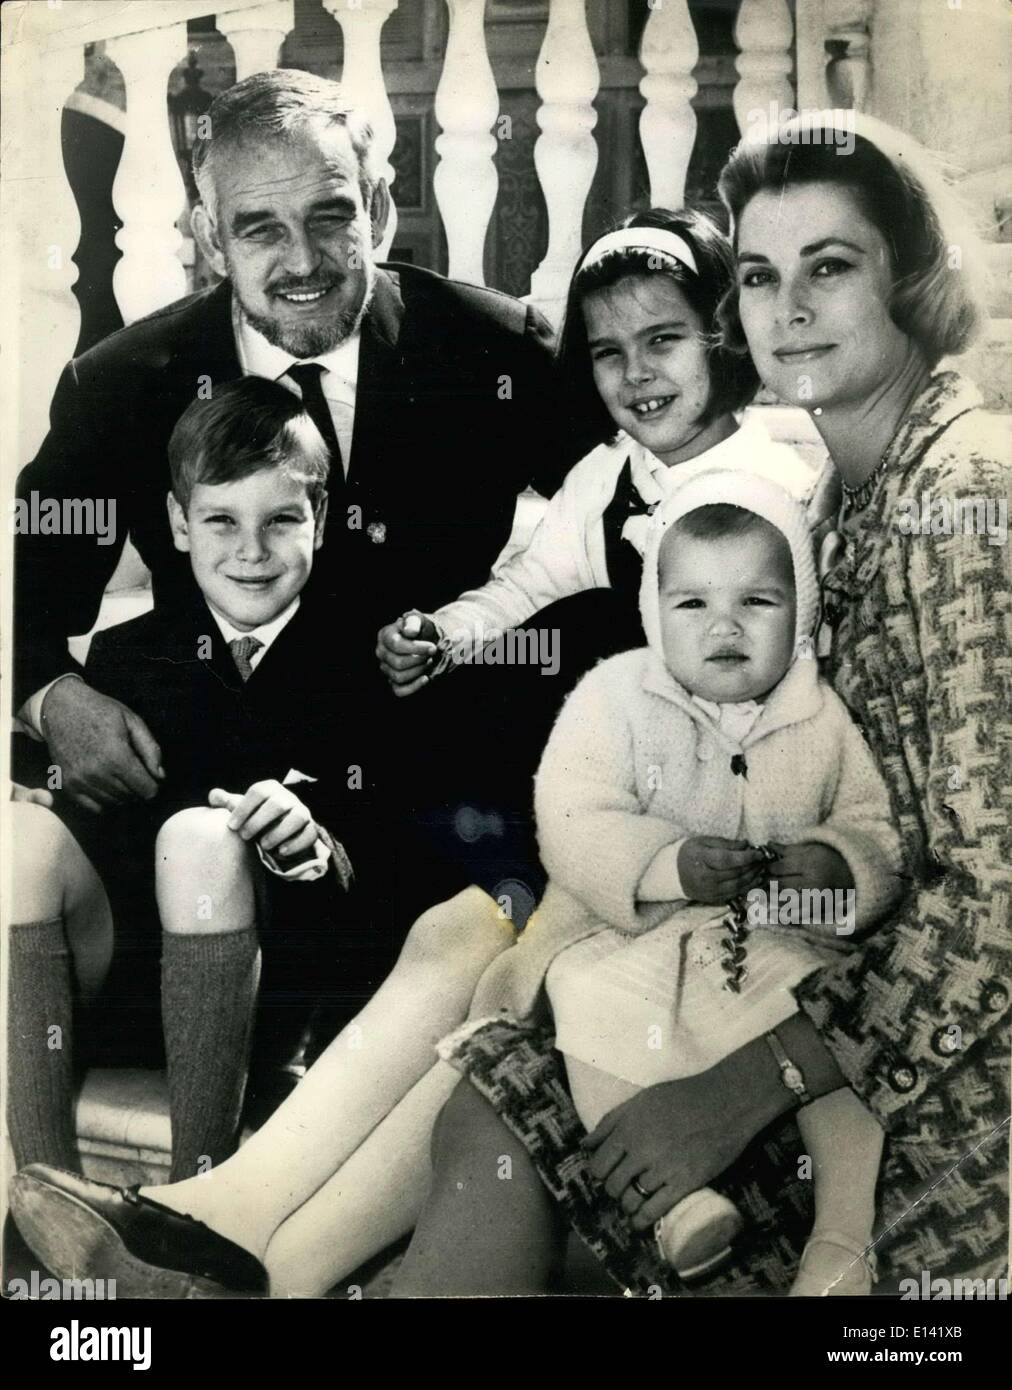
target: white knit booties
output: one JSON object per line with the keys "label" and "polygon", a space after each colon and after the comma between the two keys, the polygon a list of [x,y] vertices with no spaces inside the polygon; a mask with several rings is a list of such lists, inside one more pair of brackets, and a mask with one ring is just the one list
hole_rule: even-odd
{"label": "white knit booties", "polygon": [[730,1253],[730,1244],[745,1224],[736,1207],[727,1198],[707,1187],[687,1195],[654,1225],[654,1234],[661,1256],[681,1278],[697,1277],[718,1266]]}
{"label": "white knit booties", "polygon": [[790,1291],[791,1296],[865,1296],[870,1295],[876,1272],[874,1254],[847,1235],[838,1231],[815,1229],[804,1249],[795,1281]]}

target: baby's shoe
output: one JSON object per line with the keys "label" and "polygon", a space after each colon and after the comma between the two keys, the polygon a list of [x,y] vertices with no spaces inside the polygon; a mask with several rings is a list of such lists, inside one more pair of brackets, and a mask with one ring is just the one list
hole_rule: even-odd
{"label": "baby's shoe", "polygon": [[703,1188],[685,1197],[655,1223],[654,1234],[661,1256],[681,1278],[689,1279],[699,1277],[718,1267],[730,1254],[731,1243],[743,1227],[743,1220],[736,1207],[727,1198],[708,1188]]}
{"label": "baby's shoe", "polygon": [[873,1253],[844,1234],[833,1230],[815,1230],[807,1243],[800,1262],[797,1276],[790,1292],[791,1296],[865,1296],[870,1295],[875,1278],[876,1264]]}

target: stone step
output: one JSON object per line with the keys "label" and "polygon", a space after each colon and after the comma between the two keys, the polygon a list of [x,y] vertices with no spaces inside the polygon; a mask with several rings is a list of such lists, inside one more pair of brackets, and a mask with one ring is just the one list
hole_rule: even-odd
{"label": "stone step", "polygon": [[167,1082],[163,1072],[141,1069],[94,1069],[88,1072],[77,1101],[75,1121],[83,1167],[87,1176],[95,1180],[127,1185],[138,1183],[155,1184],[167,1181],[170,1163],[171,1141]]}

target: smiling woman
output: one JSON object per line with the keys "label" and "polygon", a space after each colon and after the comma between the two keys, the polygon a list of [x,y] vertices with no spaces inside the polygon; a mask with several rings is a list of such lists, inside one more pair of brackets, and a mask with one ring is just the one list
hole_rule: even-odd
{"label": "smiling woman", "polygon": [[[1004,617],[1011,603],[1006,555],[982,531],[935,537],[901,524],[911,499],[929,494],[951,503],[1008,495],[1007,429],[983,412],[977,389],[939,361],[966,348],[980,317],[975,238],[928,158],[908,137],[850,111],[810,113],[737,150],[721,178],[720,190],[732,218],[738,262],[737,288],[725,308],[729,337],[743,334],[762,377],[773,390],[811,410],[843,482],[842,548],[823,585],[835,628],[830,665],[834,686],[858,716],[886,777],[913,884],[907,902],[856,956],[805,981],[796,989],[801,1009],[857,1095],[887,1131],[876,1247],[884,1279],[921,1270],[998,1275],[1007,1259],[1008,1026],[1012,949],[997,890],[1009,863],[1008,771],[1000,749],[1009,731],[1009,657]],[[839,125],[856,132],[851,155],[811,137]]]}

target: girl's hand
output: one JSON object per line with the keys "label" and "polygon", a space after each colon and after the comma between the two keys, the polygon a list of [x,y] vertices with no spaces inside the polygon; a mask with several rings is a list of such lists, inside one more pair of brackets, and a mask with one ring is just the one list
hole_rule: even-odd
{"label": "girl's hand", "polygon": [[430,619],[416,610],[410,610],[396,621],[381,628],[378,634],[376,653],[381,668],[396,696],[408,696],[429,682],[428,672],[437,653],[438,630]]}
{"label": "girl's hand", "polygon": [[247,841],[255,841],[263,851],[286,859],[299,852],[312,849],[319,835],[318,828],[308,809],[291,790],[275,780],[265,780],[253,784],[242,798],[217,788],[209,792],[209,805],[230,810],[228,827]]}
{"label": "girl's hand", "polygon": [[[683,1197],[712,1181],[737,1159],[755,1135],[792,1104],[765,1041],[760,1037],[702,1074],[650,1086],[607,1114],[584,1142],[593,1152],[589,1167],[613,1198],[619,1201],[636,1231],[648,1229]],[[634,1181],[650,1195],[645,1199],[632,1185]]]}
{"label": "girl's hand", "polygon": [[723,904],[764,882],[767,876],[765,859],[760,850],[751,848],[746,840],[731,840],[716,836],[694,836],[685,840],[678,853],[677,866],[679,877],[686,899],[707,904]]}

